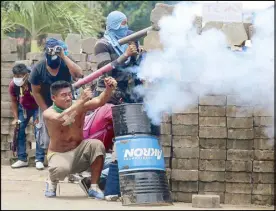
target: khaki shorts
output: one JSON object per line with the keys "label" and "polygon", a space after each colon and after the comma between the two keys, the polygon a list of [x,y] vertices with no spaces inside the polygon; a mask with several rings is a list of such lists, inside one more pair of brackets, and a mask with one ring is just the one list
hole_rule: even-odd
{"label": "khaki shorts", "polygon": [[64,153],[54,152],[48,152],[47,158],[48,162],[49,177],[51,181],[55,181],[64,180],[67,175],[71,174],[80,173],[88,169],[94,161],[98,156],[105,156],[105,148],[103,144],[100,140],[94,139],[87,139],[89,140],[82,141],[79,146],[75,149]]}

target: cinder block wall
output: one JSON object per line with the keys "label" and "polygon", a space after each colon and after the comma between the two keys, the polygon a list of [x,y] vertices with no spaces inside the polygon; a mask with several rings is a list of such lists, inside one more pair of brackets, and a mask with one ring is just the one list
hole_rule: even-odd
{"label": "cinder block wall", "polygon": [[171,180],[171,190],[174,201],[191,202],[192,198],[192,194],[215,194],[220,195],[221,203],[232,204],[245,204],[272,205],[274,200],[274,149],[273,140],[266,135],[266,129],[271,129],[273,122],[272,114],[267,112],[265,109],[259,106],[252,106],[244,105],[237,101],[238,97],[233,95],[226,96],[206,96],[198,98],[198,104],[186,110],[179,112],[174,112],[170,121],[163,121],[161,125],[161,133],[167,135],[161,135],[159,139],[163,140],[165,136],[171,138],[171,142],[168,140],[162,142],[164,152],[165,160],[170,156],[172,160],[172,165],[166,170]]}

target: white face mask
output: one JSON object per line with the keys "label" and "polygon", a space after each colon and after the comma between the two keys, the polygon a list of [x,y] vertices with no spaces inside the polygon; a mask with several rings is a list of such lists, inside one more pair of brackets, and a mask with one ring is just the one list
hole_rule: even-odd
{"label": "white face mask", "polygon": [[24,83],[23,78],[15,78],[14,76],[13,80],[14,84],[18,86],[22,86]]}

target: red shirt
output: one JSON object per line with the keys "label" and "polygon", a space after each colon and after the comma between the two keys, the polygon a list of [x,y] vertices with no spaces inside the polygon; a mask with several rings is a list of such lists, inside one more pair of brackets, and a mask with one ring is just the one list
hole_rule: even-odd
{"label": "red shirt", "polygon": [[[32,94],[31,90],[29,90],[29,85],[27,89],[27,90],[24,91],[24,93],[22,93],[22,87],[19,87],[19,102],[22,106],[24,109],[28,110],[37,109],[38,107]],[[11,96],[17,97],[15,89],[15,85],[13,81],[14,80],[12,80],[9,85],[9,92]]]}

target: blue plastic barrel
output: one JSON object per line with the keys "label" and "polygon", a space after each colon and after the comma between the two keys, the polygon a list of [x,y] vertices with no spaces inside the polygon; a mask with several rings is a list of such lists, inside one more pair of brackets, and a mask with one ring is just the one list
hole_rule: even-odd
{"label": "blue plastic barrel", "polygon": [[165,164],[163,152],[157,137],[149,135],[142,135],[131,135],[115,137],[116,152],[117,156],[119,172],[123,172],[145,170],[160,170],[165,171]]}

